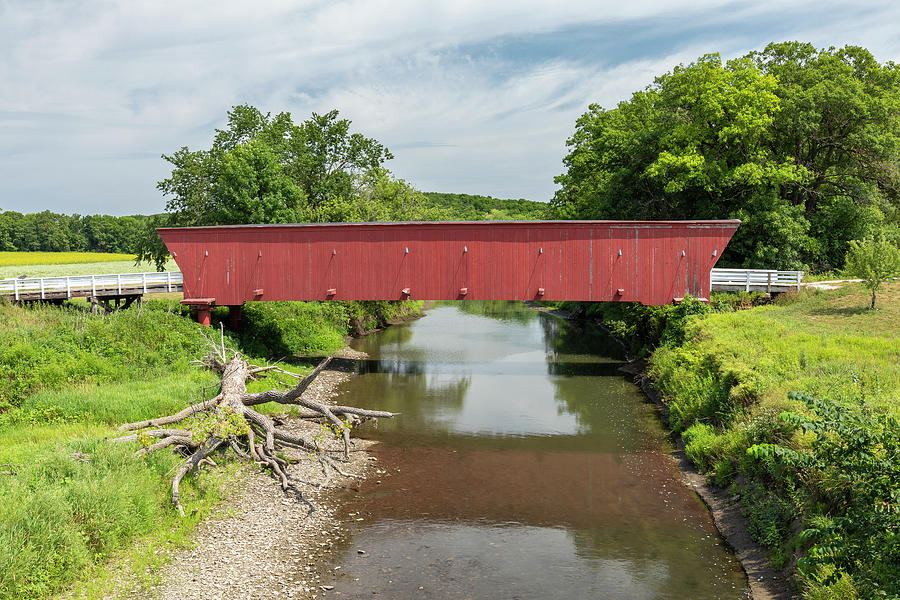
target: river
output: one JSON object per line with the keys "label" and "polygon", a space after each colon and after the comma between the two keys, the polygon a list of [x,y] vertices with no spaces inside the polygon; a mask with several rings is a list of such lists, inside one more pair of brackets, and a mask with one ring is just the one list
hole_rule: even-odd
{"label": "river", "polygon": [[358,340],[356,346],[371,357],[358,363],[358,375],[342,387],[340,403],[401,412],[402,416],[362,428],[357,434],[383,442],[373,449],[379,471],[354,491],[347,491],[342,510],[352,533],[331,567],[336,575],[329,596],[408,598],[499,598],[718,599],[746,597],[747,579],[733,555],[726,549],[700,499],[679,482],[679,472],[669,455],[673,450],[653,407],[618,369],[624,360],[619,350],[602,331],[534,311],[518,303],[463,303],[438,304],[423,318]]}

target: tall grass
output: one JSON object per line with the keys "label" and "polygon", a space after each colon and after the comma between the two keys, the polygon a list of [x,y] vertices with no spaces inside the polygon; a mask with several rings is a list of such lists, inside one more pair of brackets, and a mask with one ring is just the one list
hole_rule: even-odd
{"label": "tall grass", "polygon": [[105,316],[90,315],[85,308],[48,306],[24,308],[0,301],[0,317],[6,326],[0,332],[0,410],[16,405],[29,395],[42,389],[52,389],[78,383],[100,384],[131,379],[143,379],[185,369],[188,362],[200,352],[204,344],[198,325],[170,310],[167,304],[150,302],[131,310],[121,311]]}
{"label": "tall grass", "polygon": [[[857,285],[831,292],[810,291],[800,298],[788,298],[782,302],[745,311],[709,314],[691,324],[687,335],[692,343],[681,346],[664,346],[655,352],[652,362],[652,372],[667,397],[695,404],[699,389],[708,389],[707,379],[727,380],[728,385],[716,392],[720,406],[714,409],[729,410],[772,402],[780,404],[790,391],[795,391],[900,415],[900,406],[896,401],[900,391],[900,284],[892,283],[885,286],[883,308],[875,312],[865,307],[865,291]],[[710,420],[715,414],[689,411],[684,415],[685,423],[697,418]]]}
{"label": "tall grass", "polygon": [[[156,453],[136,461],[132,456],[134,448],[105,442],[102,435],[111,433],[108,428],[82,427],[79,437],[68,437],[77,432],[71,428],[48,425],[17,426],[18,438],[42,439],[44,443],[12,445],[5,438],[0,449],[0,462],[18,462],[14,476],[5,476],[0,491],[0,599],[47,598],[92,565],[102,561],[140,535],[174,526],[175,514],[169,503],[166,476],[178,461],[172,453]],[[212,486],[197,487],[195,478],[189,478],[186,488],[193,508],[207,506],[218,498],[218,489]],[[0,435],[6,436],[7,428],[0,428]]]}
{"label": "tall grass", "polygon": [[[0,479],[0,598],[42,598],[54,593],[91,565],[101,561],[136,537],[176,525],[170,504],[167,475],[178,459],[169,452],[155,453],[139,460],[132,458],[133,446],[108,443],[105,438],[116,434],[114,425],[176,411],[197,398],[202,386],[214,384],[215,376],[199,371],[185,371],[151,381],[125,382],[103,386],[83,385],[38,393],[0,416],[0,462],[15,474]],[[193,507],[208,506],[220,497],[217,486],[197,487],[195,477],[186,484]]]}
{"label": "tall grass", "polygon": [[[105,438],[115,434],[115,425],[179,410],[201,394],[203,386],[215,384],[215,376],[189,367],[189,361],[203,351],[204,342],[197,325],[163,303],[148,303],[139,309],[95,317],[82,308],[41,306],[26,308],[0,302],[0,317],[6,325],[0,334],[0,463],[13,474],[0,476],[0,598],[43,598],[55,593],[90,566],[99,563],[137,536],[171,527],[173,518],[168,496],[167,474],[178,459],[168,452],[138,460],[132,459],[133,447],[108,443]],[[187,486],[196,507],[214,503],[218,493],[216,487],[200,490],[191,479]]]}
{"label": "tall grass", "polygon": [[[788,393],[798,392],[836,403],[856,423],[876,423],[876,415],[900,415],[900,283],[885,284],[879,311],[868,310],[869,292],[855,284],[833,291],[784,295],[774,304],[743,311],[712,312],[687,321],[683,343],[665,343],[652,354],[650,371],[669,408],[670,423],[683,433],[687,454],[721,486],[737,482],[754,537],[770,549],[775,564],[787,564],[794,549],[809,547],[809,540],[795,532],[829,520],[844,509],[833,498],[850,503],[866,490],[857,483],[836,493],[838,465],[825,456],[822,468],[811,469],[800,478],[770,459],[761,460],[747,450],[757,445],[775,444],[805,452],[817,438],[796,432],[780,414],[807,414],[809,409]],[[900,581],[900,572],[869,572],[874,564],[895,565],[891,548],[884,547],[884,556],[841,572],[833,571],[826,576],[801,574],[806,598],[881,597],[876,581]],[[854,541],[841,538],[837,530],[819,528],[818,547],[838,551]],[[860,432],[850,427],[827,434],[845,438],[851,447]],[[885,505],[868,507],[874,512],[898,509]],[[897,457],[871,457],[896,462]],[[840,596],[852,589],[853,596]]]}

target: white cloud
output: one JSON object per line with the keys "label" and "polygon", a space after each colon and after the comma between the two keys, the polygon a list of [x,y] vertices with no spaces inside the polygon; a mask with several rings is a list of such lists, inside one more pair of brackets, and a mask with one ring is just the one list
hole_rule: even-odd
{"label": "white cloud", "polygon": [[[290,110],[298,119],[336,107],[361,131],[391,146],[398,158],[389,165],[396,174],[425,189],[547,199],[577,117],[591,101],[611,106],[673,66],[712,50],[735,56],[774,39],[770,31],[753,31],[746,23],[773,23],[785,14],[777,39],[804,39],[822,45],[857,43],[869,47],[881,61],[900,58],[894,26],[900,15],[892,3],[849,4],[832,2],[795,4],[788,13],[774,0],[749,3],[639,1],[626,2],[441,2],[367,0],[251,3],[221,0],[189,3],[134,1],[0,3],[0,207],[8,209],[125,213],[158,211],[164,206],[154,183],[167,172],[166,162],[154,157],[184,145],[205,147],[230,106],[245,102],[273,111]],[[603,26],[607,35],[626,44],[630,33],[650,24],[667,34],[637,57],[563,56],[540,44],[541,35],[587,24]],[[521,58],[488,51],[500,40],[515,40],[529,52]],[[825,17],[831,9],[837,15],[832,22]],[[804,9],[816,19],[802,18]]]}

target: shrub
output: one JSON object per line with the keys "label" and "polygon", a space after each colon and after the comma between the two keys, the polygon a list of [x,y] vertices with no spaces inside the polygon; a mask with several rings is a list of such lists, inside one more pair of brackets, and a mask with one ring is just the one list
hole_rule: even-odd
{"label": "shrub", "polygon": [[346,304],[338,302],[249,302],[243,307],[241,339],[245,350],[252,354],[263,356],[289,356],[331,352],[341,347],[348,330],[349,319]]}
{"label": "shrub", "polygon": [[900,423],[890,416],[873,414],[859,407],[845,407],[830,401],[795,393],[790,397],[806,405],[812,415],[789,412],[782,413],[780,420],[813,437],[807,447],[796,449],[777,444],[758,444],[748,448],[747,453],[759,460],[774,460],[786,468],[793,479],[805,482],[823,508],[823,515],[810,520],[809,526],[801,535],[801,541],[808,545],[807,555],[798,562],[801,573],[811,579],[822,572],[831,574],[819,583],[832,586],[845,573],[851,573],[862,597],[875,597],[880,594],[900,595],[900,486]]}
{"label": "shrub", "polygon": [[142,306],[104,316],[89,315],[82,307],[67,305],[61,307],[37,306],[25,309],[6,304],[0,305],[0,317],[9,325],[0,331],[0,411],[19,404],[27,396],[41,389],[53,389],[72,384],[120,381],[135,377],[145,378],[186,367],[189,361],[202,351],[204,344],[198,325],[168,310],[165,304],[148,303]]}

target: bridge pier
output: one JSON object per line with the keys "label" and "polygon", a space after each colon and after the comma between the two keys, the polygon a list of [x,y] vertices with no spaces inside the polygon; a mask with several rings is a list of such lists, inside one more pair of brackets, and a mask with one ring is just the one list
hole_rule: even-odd
{"label": "bridge pier", "polygon": [[211,307],[198,307],[197,312],[197,319],[198,323],[202,326],[209,327],[211,326]]}
{"label": "bridge pier", "polygon": [[197,320],[200,325],[208,327],[211,325],[211,315],[212,309],[215,305],[215,298],[186,298],[181,300],[181,304],[190,306],[192,309],[197,311]]}

